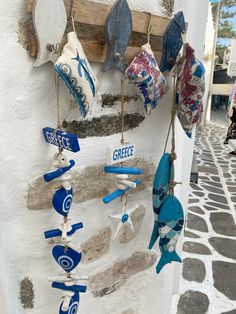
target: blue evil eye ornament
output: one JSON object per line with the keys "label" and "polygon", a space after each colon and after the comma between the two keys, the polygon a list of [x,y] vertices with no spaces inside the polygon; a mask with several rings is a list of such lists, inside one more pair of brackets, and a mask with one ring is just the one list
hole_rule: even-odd
{"label": "blue evil eye ornament", "polygon": [[56,261],[63,269],[65,271],[68,273],[69,273],[75,269],[77,267],[81,260],[82,254],[69,247],[68,246],[65,250],[65,247],[60,245],[58,245],[53,248],[52,253],[53,256]]}
{"label": "blue evil eye ornament", "polygon": [[71,299],[71,301],[70,301],[68,310],[63,311],[63,302],[61,305],[59,310],[59,314],[77,314],[78,312],[79,304],[80,300],[79,293],[75,293],[73,297]]}
{"label": "blue evil eye ornament", "polygon": [[69,191],[63,188],[61,188],[55,192],[52,202],[54,207],[58,214],[62,215],[63,216],[67,216],[72,205],[73,195],[73,189],[70,189]]}

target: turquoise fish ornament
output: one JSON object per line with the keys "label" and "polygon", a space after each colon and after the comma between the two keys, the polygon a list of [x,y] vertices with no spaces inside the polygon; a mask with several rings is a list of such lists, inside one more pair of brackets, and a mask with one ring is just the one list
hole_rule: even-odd
{"label": "turquoise fish ornament", "polygon": [[155,175],[153,189],[153,204],[154,218],[155,218],[153,230],[150,241],[149,245],[149,249],[152,249],[159,236],[158,225],[158,217],[160,210],[160,208],[165,198],[170,186],[169,184],[172,179],[173,179],[174,175],[174,167],[171,160],[171,155],[168,153],[164,153],[160,161]]}
{"label": "turquoise fish ornament", "polygon": [[173,261],[182,263],[182,261],[176,252],[176,245],[183,227],[184,223],[184,212],[181,204],[177,198],[174,195],[170,194],[165,199],[160,209],[157,222],[159,235],[160,235],[159,247],[162,255],[158,263],[155,271],[159,274],[163,267],[167,264]]}

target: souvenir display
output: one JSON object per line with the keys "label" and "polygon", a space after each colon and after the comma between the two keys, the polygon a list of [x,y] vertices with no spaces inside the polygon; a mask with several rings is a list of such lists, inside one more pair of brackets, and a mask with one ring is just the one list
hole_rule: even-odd
{"label": "souvenir display", "polygon": [[[65,298],[59,309],[59,313],[72,313],[76,314],[79,306],[79,292],[83,292],[87,291],[85,286],[76,285],[79,279],[73,278],[72,273],[75,268],[79,265],[82,257],[79,247],[76,247],[72,242],[72,235],[78,230],[83,228],[83,224],[81,222],[73,225],[72,226],[68,217],[71,209],[73,197],[73,190],[69,181],[70,179],[68,172],[75,164],[74,160],[67,161],[66,156],[62,153],[62,149],[59,141],[53,141],[51,144],[55,145],[56,142],[59,150],[58,153],[54,155],[54,161],[53,165],[57,170],[44,174],[44,179],[46,182],[55,181],[60,185],[53,195],[52,204],[56,212],[62,216],[63,216],[63,222],[58,229],[49,230],[44,232],[45,239],[53,239],[54,243],[58,242],[58,245],[54,246],[52,250],[52,255],[57,263],[67,274],[56,279],[58,281],[48,279],[53,282],[52,287],[62,290]],[[67,147],[79,147],[78,138],[75,144],[75,138],[70,134],[60,131],[55,130],[54,134],[54,138],[57,138],[58,134],[63,134],[64,138],[69,139],[67,143]],[[49,139],[45,137],[47,143]],[[45,135],[45,129],[50,129],[45,127],[44,132]],[[65,282],[64,284],[57,281]]]}
{"label": "souvenir display", "polygon": [[[177,80],[175,75],[173,85],[173,104],[171,114],[171,121],[165,145],[164,153],[158,165],[154,180],[153,189],[153,201],[154,225],[149,244],[149,249],[152,249],[159,237],[159,246],[161,254],[161,257],[156,267],[156,272],[159,274],[165,265],[174,261],[177,262],[182,262],[181,258],[178,255],[175,250],[178,239],[184,224],[184,212],[181,204],[174,194],[175,185],[178,184],[175,180],[174,162],[177,158],[175,150],[175,131],[176,107],[176,99],[175,97]],[[171,153],[166,153],[166,150],[171,130],[172,131],[171,148]]]}
{"label": "souvenir display", "polygon": [[81,44],[77,37],[76,32],[71,32],[67,34],[68,42],[64,47],[61,55],[57,61],[54,66],[55,71],[64,82],[74,98],[76,103],[79,107],[81,114],[84,118],[86,116],[90,106],[92,105],[96,92],[97,84],[97,80],[89,63],[87,59]]}
{"label": "souvenir display", "polygon": [[107,204],[120,197],[121,201],[121,212],[118,214],[108,216],[117,224],[116,229],[113,235],[113,239],[117,238],[121,231],[126,224],[133,232],[134,230],[132,220],[132,214],[139,206],[138,204],[130,209],[127,209],[128,197],[128,192],[133,189],[135,189],[140,182],[139,180],[129,181],[129,175],[141,175],[143,172],[143,170],[139,168],[116,166],[112,165],[123,162],[135,158],[135,144],[126,143],[124,137],[124,82],[125,81],[121,80],[121,113],[122,118],[121,123],[121,145],[107,148],[107,164],[104,168],[105,173],[114,175],[116,190],[110,194],[106,195],[103,199],[103,203]]}
{"label": "souvenir display", "polygon": [[164,34],[163,39],[163,53],[160,65],[160,70],[163,72],[167,71],[171,71],[176,62],[179,53],[183,45],[183,43],[182,34],[185,33],[186,28],[184,15],[182,11],[179,11],[170,22]]}
{"label": "souvenir display", "polygon": [[114,4],[106,20],[105,29],[105,35],[107,43],[107,55],[105,63],[103,64],[102,71],[105,72],[115,68],[119,69],[122,72],[124,72],[127,66],[124,61],[124,55],[130,39],[132,32],[132,16],[128,4],[126,0],[117,0]]}
{"label": "souvenir display", "polygon": [[195,57],[193,48],[188,44],[186,44],[184,56],[181,60],[178,72],[177,85],[177,97],[176,101],[177,107],[177,114],[181,124],[184,130],[190,138],[192,134],[192,130],[194,125],[200,122],[201,114],[203,110],[203,98],[205,90],[205,69],[202,63]]}
{"label": "souvenir display", "polygon": [[146,45],[142,46],[141,51],[135,58],[127,69],[125,73],[128,78],[132,83],[136,84],[139,89],[141,97],[144,103],[144,107],[146,111],[150,114],[151,112],[159,103],[166,91],[167,86],[166,81],[164,76],[159,69],[158,65],[150,46],[148,42]]}

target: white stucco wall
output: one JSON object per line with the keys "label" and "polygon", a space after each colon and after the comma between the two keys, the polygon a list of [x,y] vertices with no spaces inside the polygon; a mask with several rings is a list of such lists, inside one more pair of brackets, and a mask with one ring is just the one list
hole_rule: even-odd
{"label": "white stucco wall", "polygon": [[[56,118],[53,74],[52,66],[48,64],[36,69],[33,68],[33,61],[17,41],[17,26],[20,19],[25,16],[25,0],[9,1],[1,0],[0,33],[0,46],[1,74],[0,91],[1,95],[0,116],[0,124],[2,129],[0,174],[1,180],[0,250],[0,277],[3,295],[9,314],[21,314],[25,313],[42,314],[56,313],[61,301],[60,292],[50,288],[46,277],[60,272],[51,255],[51,248],[43,238],[43,231],[57,226],[62,219],[49,210],[41,211],[29,211],[26,206],[25,197],[28,182],[34,178],[41,175],[50,168],[53,153],[55,149],[44,142],[41,129],[46,126],[55,126]],[[80,313],[108,314],[113,313],[121,314],[126,309],[133,309],[135,313],[154,314],[160,309],[162,314],[169,313],[172,294],[178,293],[178,280],[180,265],[173,264],[166,267],[158,277],[155,273],[155,267],[134,276],[123,286],[111,295],[94,299],[90,293],[81,296]],[[155,111],[137,128],[125,134],[126,139],[137,144],[137,156],[146,158],[157,163],[162,153],[169,123],[172,97],[170,91]],[[141,202],[147,206],[147,215],[138,236],[129,244],[123,246],[113,241],[109,253],[103,258],[91,264],[81,265],[78,270],[82,273],[95,273],[111,265],[113,261],[121,260],[131,255],[134,251],[146,249],[153,224],[153,217],[151,201],[151,190],[132,196],[131,203]],[[105,226],[112,224],[106,215],[116,209],[115,205],[105,206],[98,198],[79,205],[73,205],[71,218],[73,222],[82,221],[87,225],[76,238],[78,242],[84,241]],[[176,0],[176,11],[182,9],[189,24],[187,38],[196,50],[197,56],[201,59],[203,51],[208,4],[207,0],[184,0]],[[176,135],[177,143],[176,180],[184,183],[175,189],[186,211],[188,195],[188,185],[192,158],[193,140],[187,139],[177,120]],[[80,140],[81,150],[77,155],[66,154],[75,160],[78,166],[83,167],[104,163],[106,147],[119,141],[120,135],[101,138],[89,138]],[[33,310],[23,310],[19,300],[19,283],[26,275],[32,278],[35,291],[35,305]],[[93,65],[101,85],[99,94],[119,91],[119,81],[112,80],[111,73],[101,74],[99,65]],[[134,0],[129,1],[131,8],[160,14],[159,0],[149,1]],[[71,107],[68,94],[62,84],[63,118],[69,119],[79,117],[77,109]],[[101,107],[96,103],[92,114],[101,115]],[[138,111],[142,106],[140,101],[136,106]],[[103,114],[108,113],[110,109],[104,109]],[[181,240],[178,249],[179,253],[182,245]],[[5,310],[0,313],[8,314]]]}

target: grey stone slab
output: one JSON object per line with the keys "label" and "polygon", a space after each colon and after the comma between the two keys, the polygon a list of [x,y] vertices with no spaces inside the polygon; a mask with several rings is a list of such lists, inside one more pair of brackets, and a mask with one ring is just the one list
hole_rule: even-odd
{"label": "grey stone slab", "polygon": [[104,255],[108,252],[110,245],[111,236],[112,232],[111,233],[111,228],[108,227],[101,230],[96,234],[86,241],[82,243],[81,244],[81,249],[83,258],[83,262],[91,262],[96,260]]}
{"label": "grey stone slab", "polygon": [[198,214],[204,215],[204,211],[198,206],[190,206],[188,209],[192,212],[194,212]]}
{"label": "grey stone slab", "polygon": [[211,179],[216,182],[220,182],[220,177],[218,176],[211,176]]}
{"label": "grey stone slab", "polygon": [[193,190],[202,191],[202,189],[199,185],[194,183],[190,183],[190,185]]}
{"label": "grey stone slab", "polygon": [[223,195],[224,193],[225,192],[221,189],[206,185],[202,184],[202,187],[208,191],[214,193]]}
{"label": "grey stone slab", "polygon": [[210,216],[210,221],[212,225],[213,229],[216,233],[221,234],[228,236],[236,236],[236,228],[233,217],[231,214],[227,213],[211,213]]}
{"label": "grey stone slab", "polygon": [[191,213],[188,213],[187,220],[187,225],[188,229],[195,230],[202,232],[208,232],[208,228],[206,223],[204,219],[203,218],[198,216]]}
{"label": "grey stone slab", "polygon": [[182,274],[184,279],[188,281],[203,282],[205,278],[206,274],[206,271],[204,263],[201,260],[193,258],[185,258],[183,261],[183,269]]}
{"label": "grey stone slab", "polygon": [[231,201],[235,203],[236,201],[236,197],[231,197]]}
{"label": "grey stone slab", "polygon": [[228,191],[231,192],[236,192],[236,186],[231,187],[233,186],[228,186]]}
{"label": "grey stone slab", "polygon": [[201,182],[208,184],[206,185],[210,185],[217,188],[218,186],[218,188],[222,188],[222,187],[221,183],[209,181],[208,180],[204,180]]}
{"label": "grey stone slab", "polygon": [[121,286],[125,284],[126,280],[132,276],[152,266],[156,262],[157,256],[155,252],[147,250],[147,251],[137,252],[133,253],[130,257],[124,260],[115,263],[105,270],[94,275],[89,278],[89,285],[91,289],[94,296],[99,297],[110,294],[116,290]]}
{"label": "grey stone slab", "polygon": [[194,242],[186,241],[183,246],[183,251],[190,253],[206,255],[211,255],[211,251],[210,250],[206,245],[199,243]]}
{"label": "grey stone slab", "polygon": [[191,204],[199,202],[199,200],[197,199],[189,199],[189,204]]}
{"label": "grey stone slab", "polygon": [[209,301],[208,296],[200,292],[191,290],[189,290],[182,295],[181,295],[178,303],[177,314],[203,314],[207,313],[209,305]]}
{"label": "grey stone slab", "polygon": [[194,190],[193,194],[198,197],[202,197],[206,194],[203,192],[196,192],[198,191],[195,192]]}
{"label": "grey stone slab", "polygon": [[209,211],[217,211],[218,209],[219,208],[210,207],[212,206],[203,205],[205,209],[207,209]]}
{"label": "grey stone slab", "polygon": [[225,257],[233,259],[236,259],[236,240],[229,239],[225,238],[215,237],[213,237],[209,239],[209,242],[212,246],[217,252]]}
{"label": "grey stone slab", "polygon": [[236,186],[236,182],[229,181],[228,180],[226,184],[229,185]]}
{"label": "grey stone slab", "polygon": [[212,264],[213,273],[214,285],[216,289],[222,293],[231,300],[236,300],[236,275],[235,277],[236,271],[236,263],[232,263],[220,261],[213,261]]}
{"label": "grey stone slab", "polygon": [[199,166],[199,172],[201,172],[207,174],[218,174],[218,172],[216,168],[203,166]]}
{"label": "grey stone slab", "polygon": [[220,313],[223,314],[236,314],[236,309],[233,310],[228,312]]}
{"label": "grey stone slab", "polygon": [[211,200],[224,204],[228,204],[226,197],[224,197],[224,196],[211,193],[210,192],[208,196]]}
{"label": "grey stone slab", "polygon": [[224,178],[231,178],[232,176],[230,173],[226,172],[224,173],[223,174]]}
{"label": "grey stone slab", "polygon": [[184,231],[184,236],[190,238],[200,238],[200,236],[199,236],[194,233],[187,230]]}
{"label": "grey stone slab", "polygon": [[224,209],[229,210],[229,207],[227,205],[214,202],[207,201],[207,203],[206,204],[214,207],[218,209],[221,208],[219,209]]}

